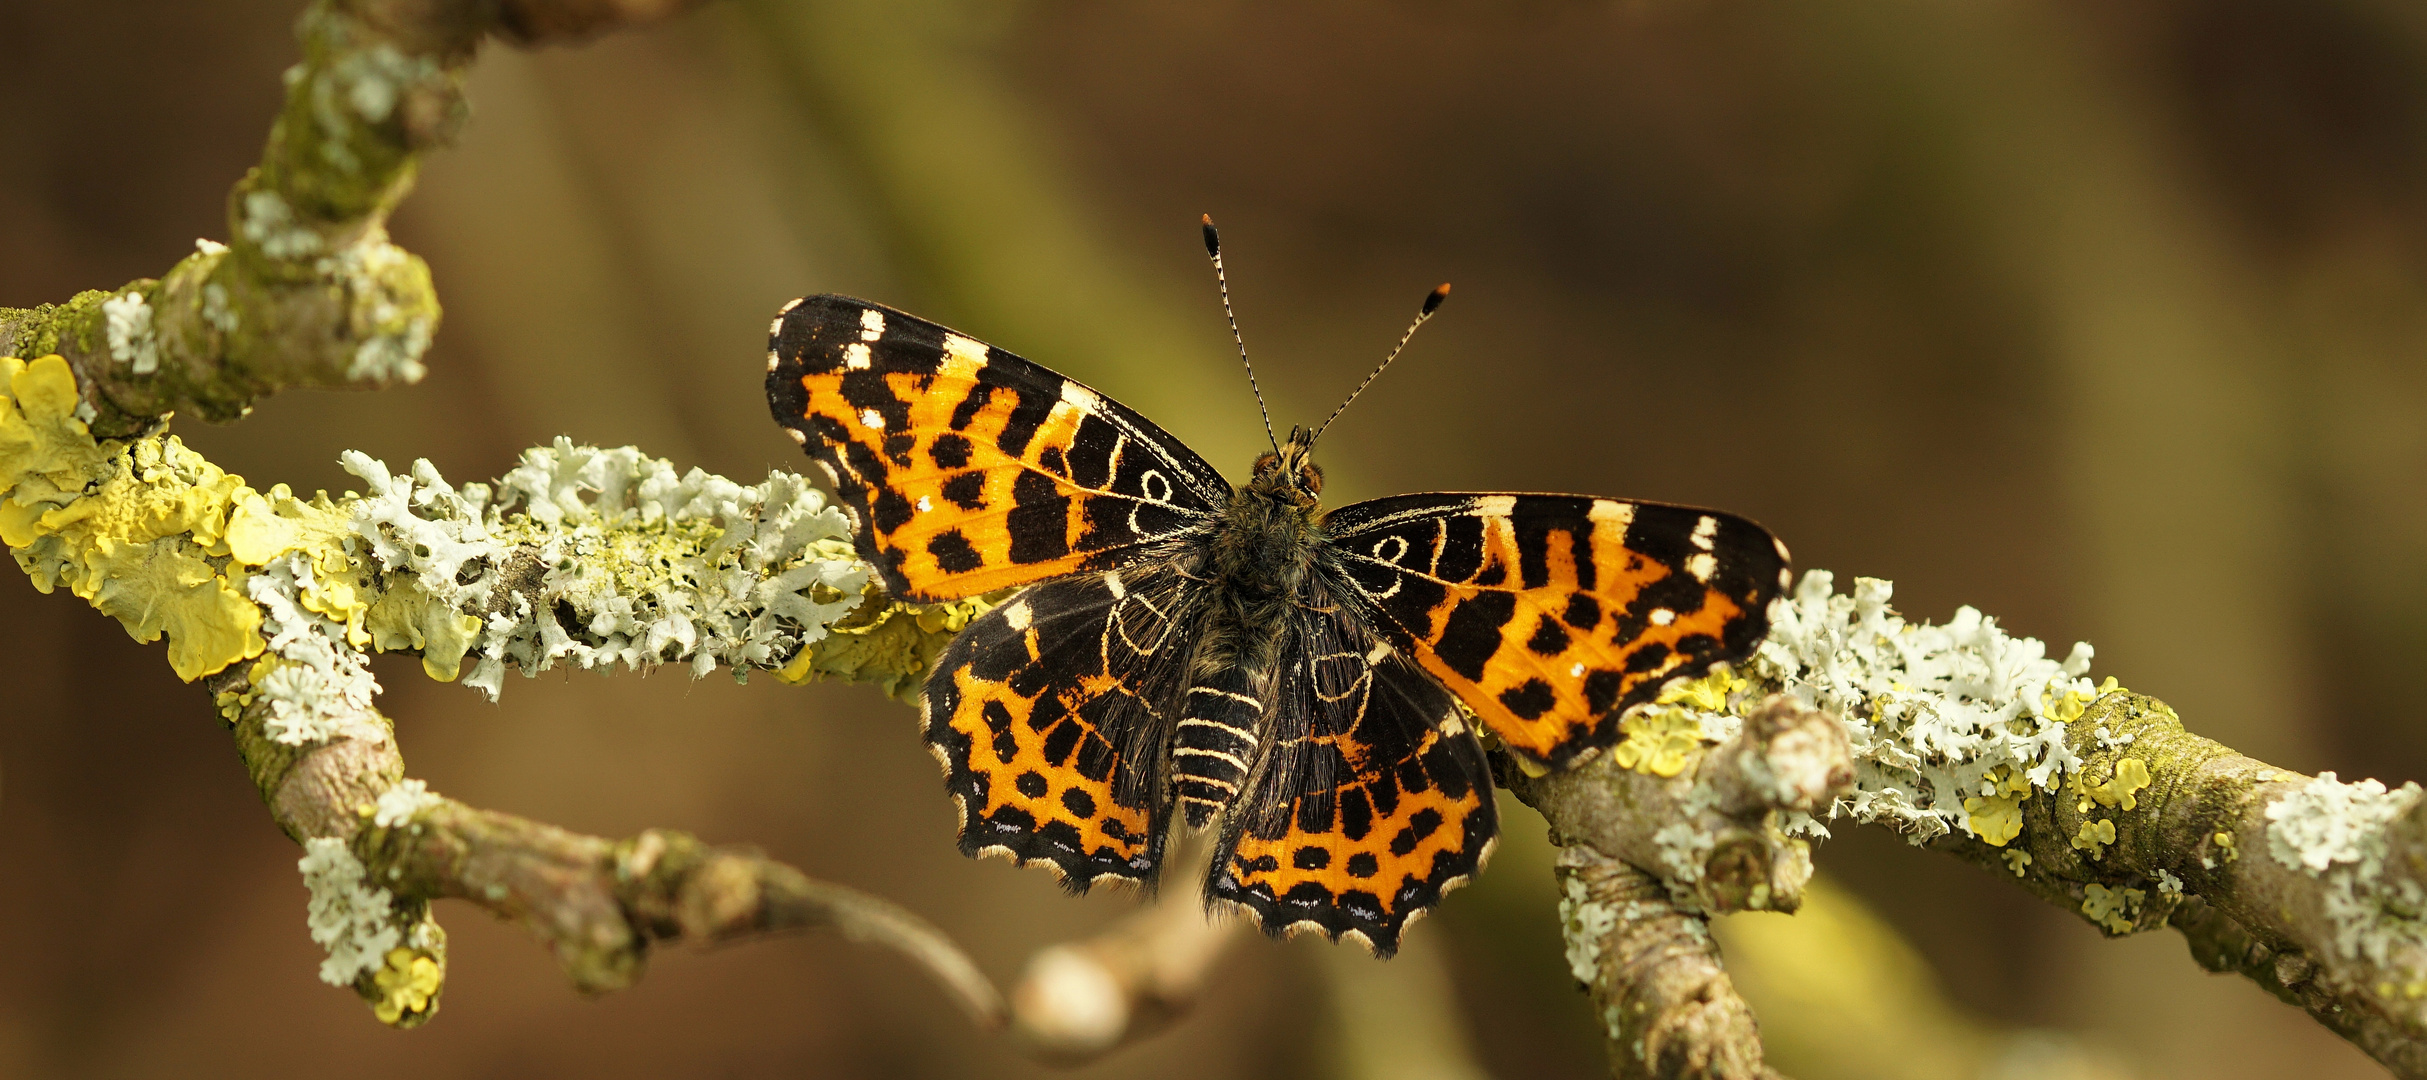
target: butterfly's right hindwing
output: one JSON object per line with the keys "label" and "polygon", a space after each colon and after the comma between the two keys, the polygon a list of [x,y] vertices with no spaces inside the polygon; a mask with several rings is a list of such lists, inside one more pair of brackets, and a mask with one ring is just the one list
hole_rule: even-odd
{"label": "butterfly's right hindwing", "polygon": [[828,476],[855,522],[858,547],[895,597],[929,602],[962,598],[1121,563],[1142,546],[1177,537],[1211,518],[1231,490],[1213,467],[1161,429],[1120,404],[1029,361],[899,311],[839,296],[815,296],[789,306],[771,328],[767,391],[772,412]]}

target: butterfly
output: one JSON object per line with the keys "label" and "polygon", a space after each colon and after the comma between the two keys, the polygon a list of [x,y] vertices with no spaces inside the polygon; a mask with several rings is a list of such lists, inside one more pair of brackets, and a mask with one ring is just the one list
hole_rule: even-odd
{"label": "butterfly", "polygon": [[[1576,495],[1411,493],[1325,510],[1313,431],[1294,427],[1235,484],[1161,428],[1088,386],[934,323],[867,301],[823,294],[789,303],[772,323],[766,387],[773,415],[824,472],[854,523],[857,549],[897,599],[933,603],[1011,591],[947,645],[922,690],[922,726],[959,809],[961,851],[1051,867],[1074,892],[1107,878],[1153,884],[1176,824],[1210,832],[1214,851],[1203,895],[1250,910],[1269,934],[1314,931],[1391,955],[1406,925],[1479,870],[1497,838],[1491,770],[1476,725],[1532,768],[1567,768],[1617,741],[1621,716],[1674,684],[1751,655],[1767,631],[1766,607],[1788,584],[1788,551],[1758,524],[1720,511]],[[1445,285],[1427,297],[1419,327],[1447,294]],[[1220,248],[1209,219],[1205,241],[1220,271]]]}

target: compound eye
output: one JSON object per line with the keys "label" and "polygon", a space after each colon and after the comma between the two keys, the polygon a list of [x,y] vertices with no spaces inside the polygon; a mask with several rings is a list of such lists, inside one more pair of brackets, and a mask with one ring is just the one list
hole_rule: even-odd
{"label": "compound eye", "polygon": [[1323,485],[1323,474],[1320,467],[1308,462],[1299,469],[1299,480],[1302,487],[1311,494],[1319,494]]}
{"label": "compound eye", "polygon": [[1252,470],[1253,477],[1261,478],[1271,473],[1278,463],[1278,456],[1269,451],[1258,456],[1254,463]]}

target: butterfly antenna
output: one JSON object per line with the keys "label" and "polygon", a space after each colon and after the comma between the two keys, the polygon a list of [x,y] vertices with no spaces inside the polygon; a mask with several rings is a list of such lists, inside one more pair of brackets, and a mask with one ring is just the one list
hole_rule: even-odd
{"label": "butterfly antenna", "polygon": [[1238,346],[1240,357],[1250,379],[1251,391],[1256,397],[1268,436],[1275,452],[1279,450],[1270,416],[1257,384],[1230,302],[1217,231],[1208,214],[1201,216],[1204,243],[1215,268],[1225,314]]}
{"label": "butterfly antenna", "polygon": [[1443,283],[1431,291],[1422,303],[1419,314],[1409,326],[1388,356],[1364,380],[1317,430],[1313,441],[1317,440],[1336,418],[1394,361],[1415,333],[1437,310],[1451,291],[1450,283]]}

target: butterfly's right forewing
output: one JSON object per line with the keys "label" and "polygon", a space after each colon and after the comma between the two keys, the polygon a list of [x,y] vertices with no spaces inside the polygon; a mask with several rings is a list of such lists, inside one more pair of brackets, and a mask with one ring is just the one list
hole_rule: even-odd
{"label": "butterfly's right forewing", "polygon": [[1617,740],[1619,718],[1628,709],[1653,701],[1666,685],[1750,656],[1768,629],[1767,609],[1788,581],[1787,549],[1757,524],[1719,511],[1578,496],[1434,493],[1389,497],[1343,508],[1326,519],[1330,551],[1381,633],[1457,694],[1508,747],[1540,763],[1560,768]]}

